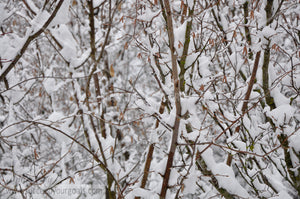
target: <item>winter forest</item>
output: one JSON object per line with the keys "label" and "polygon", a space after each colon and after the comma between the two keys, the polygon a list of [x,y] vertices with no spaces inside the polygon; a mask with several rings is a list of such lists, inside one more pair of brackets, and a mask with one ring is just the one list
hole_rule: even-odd
{"label": "winter forest", "polygon": [[215,198],[236,199],[299,199],[300,191],[300,0],[294,0],[0,0],[0,198],[51,198],[160,199],[189,198],[211,199]]}

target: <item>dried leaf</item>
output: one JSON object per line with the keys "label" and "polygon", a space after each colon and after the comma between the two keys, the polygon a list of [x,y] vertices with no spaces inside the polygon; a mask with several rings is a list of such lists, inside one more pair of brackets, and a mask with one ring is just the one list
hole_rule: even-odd
{"label": "dried leaf", "polygon": [[199,89],[199,90],[204,91],[204,85],[202,84]]}
{"label": "dried leaf", "polygon": [[223,81],[225,83],[227,83],[227,78],[224,74]]}
{"label": "dried leaf", "polygon": [[179,40],[178,48],[184,47],[183,46],[183,45]]}
{"label": "dried leaf", "polygon": [[124,115],[122,111],[121,113],[120,111],[119,120],[123,120],[124,119]]}
{"label": "dried leaf", "polygon": [[39,156],[37,152],[35,148],[34,150],[34,156],[36,160],[37,158],[38,160]]}
{"label": "dried leaf", "polygon": [[196,36],[195,32],[192,32],[192,37],[195,38]]}
{"label": "dried leaf", "polygon": [[115,73],[114,71],[113,64],[111,64],[110,67],[110,76],[113,77],[114,77]]}
{"label": "dried leaf", "polygon": [[77,5],[77,1],[75,0],[72,1],[72,6],[76,6]]}
{"label": "dried leaf", "polygon": [[248,54],[247,49],[246,45],[245,47],[244,45],[243,52],[242,54],[246,56]]}
{"label": "dried leaf", "polygon": [[240,128],[240,125],[235,128],[235,132],[239,132]]}
{"label": "dried leaf", "polygon": [[161,56],[159,52],[156,52],[155,55],[157,58],[161,58]]}
{"label": "dried leaf", "polygon": [[214,46],[214,40],[213,39],[209,39],[209,44],[213,46]]}
{"label": "dried leaf", "polygon": [[124,21],[124,16],[122,16],[119,21],[123,23]]}
{"label": "dried leaf", "polygon": [[110,148],[110,154],[113,154],[114,153],[114,149],[112,145]]}
{"label": "dried leaf", "polygon": [[252,9],[250,12],[250,19],[253,20],[254,18],[254,11]]}
{"label": "dried leaf", "polygon": [[127,41],[124,46],[124,49],[128,49],[129,44],[128,43]]}
{"label": "dried leaf", "polygon": [[143,58],[142,57],[141,53],[138,53],[137,57],[139,58]]}
{"label": "dried leaf", "polygon": [[184,183],[181,187],[181,192],[183,192],[185,187]]}
{"label": "dried leaf", "polygon": [[117,7],[118,11],[120,11],[122,10],[122,3],[119,3],[118,8]]}
{"label": "dried leaf", "polygon": [[233,32],[233,37],[235,38],[237,35],[236,31]]}
{"label": "dried leaf", "polygon": [[75,182],[73,178],[71,177],[70,176],[69,184],[73,183],[74,185],[75,183]]}

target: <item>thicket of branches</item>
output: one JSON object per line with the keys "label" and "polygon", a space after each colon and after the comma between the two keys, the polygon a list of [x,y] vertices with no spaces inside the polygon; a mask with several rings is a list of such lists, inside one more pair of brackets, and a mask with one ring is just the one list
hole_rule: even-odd
{"label": "thicket of branches", "polygon": [[[300,97],[300,5],[298,0],[215,0],[54,0],[1,0],[0,5],[0,152],[0,198],[55,198],[59,196],[78,198],[227,198],[299,198],[300,192]],[[58,192],[65,188],[76,192]],[[89,189],[97,192],[77,191]]]}

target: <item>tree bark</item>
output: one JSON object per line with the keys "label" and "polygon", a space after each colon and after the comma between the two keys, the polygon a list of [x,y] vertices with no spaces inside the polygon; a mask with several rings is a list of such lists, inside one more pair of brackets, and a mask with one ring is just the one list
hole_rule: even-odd
{"label": "tree bark", "polygon": [[172,70],[172,78],[174,86],[175,105],[176,111],[176,115],[175,122],[173,127],[173,131],[170,149],[168,156],[165,172],[163,176],[163,181],[160,196],[160,198],[165,198],[167,192],[169,181],[172,165],[173,167],[173,161],[176,149],[177,141],[179,130],[181,111],[180,92],[179,81],[177,65],[177,57],[175,53],[174,40],[174,32],[173,27],[172,14],[169,0],[164,0],[164,4],[167,22],[167,29],[169,40],[169,47],[171,52]]}

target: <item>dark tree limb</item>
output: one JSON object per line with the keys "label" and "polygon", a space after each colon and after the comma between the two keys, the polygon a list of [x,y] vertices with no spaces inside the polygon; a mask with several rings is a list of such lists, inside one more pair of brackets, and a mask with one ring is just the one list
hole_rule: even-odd
{"label": "dark tree limb", "polygon": [[163,176],[163,181],[160,196],[160,198],[165,198],[168,188],[169,184],[169,180],[171,172],[171,169],[173,165],[173,161],[176,149],[177,142],[179,130],[180,121],[181,113],[181,109],[179,79],[177,65],[177,57],[175,53],[174,40],[174,33],[171,8],[169,0],[164,0],[164,5],[165,9],[164,10],[166,15],[167,29],[169,40],[169,47],[171,52],[172,70],[172,78],[174,86],[175,105],[176,109],[176,116],[173,128],[173,131],[171,143],[170,150],[168,154],[167,164],[166,165],[165,172]]}

